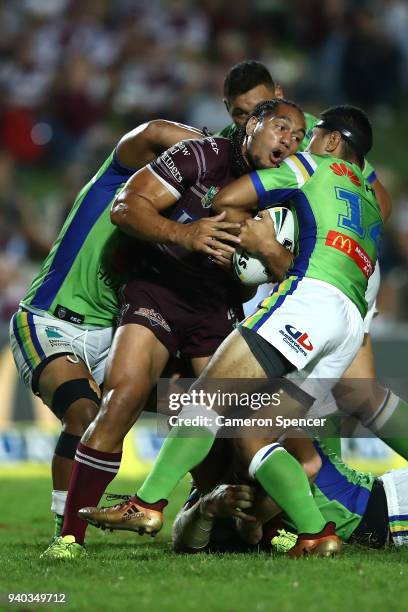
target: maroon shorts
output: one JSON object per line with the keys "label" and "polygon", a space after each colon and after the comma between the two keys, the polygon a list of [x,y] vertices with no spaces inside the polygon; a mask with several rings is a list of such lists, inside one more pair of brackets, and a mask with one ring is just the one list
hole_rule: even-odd
{"label": "maroon shorts", "polygon": [[124,286],[123,295],[124,305],[119,325],[132,324],[141,325],[151,330],[157,338],[167,349],[171,355],[178,355],[188,357],[203,357],[212,355],[226,336],[230,333],[243,318],[242,304],[228,305],[216,300],[206,299],[200,300],[195,297],[193,303],[175,289],[167,287],[145,280],[133,280]]}

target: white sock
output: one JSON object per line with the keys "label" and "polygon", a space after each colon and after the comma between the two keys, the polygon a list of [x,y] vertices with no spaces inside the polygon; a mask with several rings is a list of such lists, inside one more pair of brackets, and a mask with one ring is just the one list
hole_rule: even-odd
{"label": "white sock", "polygon": [[52,490],[52,496],[51,511],[56,514],[62,516],[64,515],[65,507],[68,491]]}

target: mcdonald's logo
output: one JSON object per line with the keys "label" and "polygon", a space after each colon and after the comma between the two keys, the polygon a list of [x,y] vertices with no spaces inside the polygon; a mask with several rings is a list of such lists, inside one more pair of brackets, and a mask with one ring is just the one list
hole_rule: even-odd
{"label": "mcdonald's logo", "polygon": [[325,244],[342,252],[349,256],[358,266],[367,278],[370,277],[374,269],[374,264],[370,257],[361,246],[361,245],[352,238],[346,235],[336,231],[330,230],[327,234]]}
{"label": "mcdonald's logo", "polygon": [[[332,242],[331,246],[335,247],[340,249],[338,250],[347,251],[348,254],[352,253],[351,252],[351,243],[350,238],[344,236],[340,234],[338,234],[334,239]],[[337,247],[337,245],[338,244],[341,246]]]}

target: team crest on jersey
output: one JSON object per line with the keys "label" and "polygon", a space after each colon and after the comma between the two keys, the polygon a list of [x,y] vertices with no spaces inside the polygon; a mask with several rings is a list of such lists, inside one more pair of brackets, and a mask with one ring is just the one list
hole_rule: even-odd
{"label": "team crest on jersey", "polygon": [[201,198],[201,201],[203,208],[210,208],[212,205],[213,201],[215,197],[219,191],[219,188],[215,186],[211,186],[208,190],[206,194]]}
{"label": "team crest on jersey", "polygon": [[357,176],[350,167],[343,163],[334,163],[330,165],[330,169],[338,176],[345,176],[349,178],[349,179],[355,186],[360,187],[361,183]]}

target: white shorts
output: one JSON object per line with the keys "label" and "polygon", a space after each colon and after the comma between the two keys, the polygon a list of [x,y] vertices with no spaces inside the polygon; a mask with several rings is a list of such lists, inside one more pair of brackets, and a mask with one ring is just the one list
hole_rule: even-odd
{"label": "white shorts", "polygon": [[361,346],[364,336],[362,316],[356,306],[343,293],[333,286],[322,281],[309,278],[299,279],[295,277],[288,277],[270,297],[265,299],[260,310],[245,320],[244,326],[255,331],[272,345],[296,367],[297,372],[287,375],[316,399],[323,400],[351,363]]}
{"label": "white shorts", "polygon": [[389,520],[389,529],[395,546],[408,546],[408,467],[404,467],[399,469],[390,471],[380,477],[383,483],[387,501]]}
{"label": "white shorts", "polygon": [[52,356],[63,354],[72,355],[74,359],[81,359],[87,366],[94,379],[99,385],[103,382],[105,366],[114,331],[112,327],[108,328],[88,329],[83,326],[75,325],[58,319],[45,312],[35,314],[26,310],[21,309],[13,315],[10,324],[10,343],[17,369],[26,386],[38,395],[36,372],[41,365]]}
{"label": "white shorts", "polygon": [[371,322],[378,312],[376,306],[376,300],[380,285],[380,280],[381,280],[379,264],[377,259],[373,274],[369,278],[365,296],[368,308],[367,313],[364,319],[364,332],[365,334],[369,333]]}

